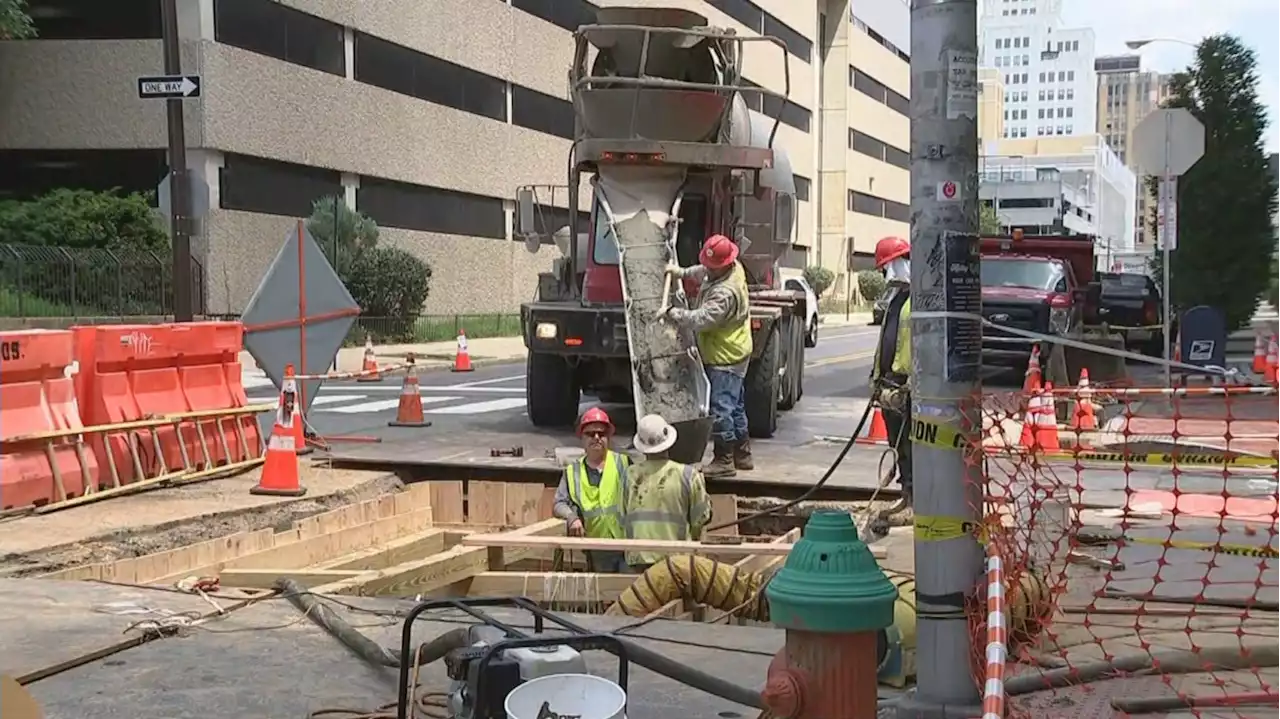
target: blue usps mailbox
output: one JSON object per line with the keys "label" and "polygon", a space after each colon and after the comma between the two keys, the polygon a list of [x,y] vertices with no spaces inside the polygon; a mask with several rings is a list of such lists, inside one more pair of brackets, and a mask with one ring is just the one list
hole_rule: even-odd
{"label": "blue usps mailbox", "polygon": [[1196,306],[1183,313],[1180,324],[1179,341],[1181,359],[1183,363],[1202,367],[1209,366],[1225,367],[1225,348],[1228,334],[1223,313],[1214,307],[1206,306]]}

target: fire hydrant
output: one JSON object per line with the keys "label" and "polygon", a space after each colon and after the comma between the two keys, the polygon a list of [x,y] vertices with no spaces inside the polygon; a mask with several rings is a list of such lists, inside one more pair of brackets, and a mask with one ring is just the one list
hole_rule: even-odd
{"label": "fire hydrant", "polygon": [[786,630],[785,645],[772,660],[760,698],[776,719],[863,719],[876,716],[877,698],[878,633],[893,624],[897,590],[880,568],[866,544],[861,541],[849,513],[819,510],[810,517],[802,538],[791,551],[783,568],[769,582],[765,591],[773,624]]}

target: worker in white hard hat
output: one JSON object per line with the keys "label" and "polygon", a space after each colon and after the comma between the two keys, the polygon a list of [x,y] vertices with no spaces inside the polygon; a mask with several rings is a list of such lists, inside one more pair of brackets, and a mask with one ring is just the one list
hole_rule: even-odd
{"label": "worker in white hard hat", "polygon": [[[659,415],[649,414],[639,420],[633,442],[634,447],[644,455],[644,460],[629,467],[624,517],[628,539],[661,540],[697,540],[712,516],[703,475],[695,466],[674,462],[667,455],[677,439],[677,430]],[[625,560],[632,571],[639,573],[666,557],[665,552],[627,551]]]}

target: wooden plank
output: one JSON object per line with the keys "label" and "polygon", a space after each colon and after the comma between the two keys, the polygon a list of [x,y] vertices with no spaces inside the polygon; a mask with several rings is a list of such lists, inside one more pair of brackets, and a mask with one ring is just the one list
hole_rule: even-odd
{"label": "wooden plank", "polygon": [[92,579],[136,583],[153,583],[159,577],[184,570],[189,567],[229,559],[246,553],[260,551],[274,545],[274,531],[269,528],[258,530],[241,532],[153,554],[68,569],[42,575],[38,578],[69,580],[76,579]]}
{"label": "wooden plank", "polygon": [[[793,545],[789,543],[767,543],[745,542],[738,544],[705,543],[692,541],[664,540],[603,539],[554,536],[528,536],[514,537],[509,534],[472,534],[462,538],[463,546],[492,546],[508,548],[553,549],[558,548],[575,551],[596,550],[619,551],[647,551],[678,555],[682,554],[740,556],[758,555],[783,556],[789,553]],[[872,554],[878,559],[884,557],[884,548],[871,546]]]}
{"label": "wooden plank", "polygon": [[465,589],[470,596],[516,597],[521,596],[540,602],[613,602],[638,579],[640,575],[618,574],[546,572],[507,572],[490,571],[479,573],[470,579]]}
{"label": "wooden plank", "polygon": [[[489,569],[489,552],[487,546],[474,547],[459,545],[443,552],[421,559],[403,563],[386,569],[363,573],[356,577],[314,588],[317,593],[350,594],[365,596],[384,594],[411,596],[435,591],[474,576]],[[565,532],[564,522],[556,519],[550,519],[539,523],[493,536],[514,541],[527,537]]]}
{"label": "wooden plank", "polygon": [[553,513],[556,488],[552,487],[543,487],[541,491],[538,512],[539,518],[552,517]]}
{"label": "wooden plank", "polygon": [[351,578],[361,573],[357,571],[302,569],[226,569],[219,573],[220,584],[224,587],[263,589],[271,589],[279,578],[286,577],[292,579],[305,588],[310,588]]}
{"label": "wooden plank", "polygon": [[507,483],[486,481],[472,481],[468,483],[467,521],[471,522],[493,524],[508,524],[506,504],[507,494]]}
{"label": "wooden plank", "polygon": [[528,525],[552,516],[549,511],[545,514],[540,514],[540,508],[544,487],[540,485],[521,482],[506,483],[505,496],[505,522],[507,526],[519,527]]}
{"label": "wooden plank", "polygon": [[[766,570],[785,559],[785,557],[756,554],[753,554],[742,559],[735,563],[735,567],[744,572],[758,573]],[[770,544],[782,544],[787,543],[792,544],[800,540],[801,534],[801,528],[794,528],[783,535],[774,539]],[[881,548],[873,548],[873,555],[880,559],[884,556],[877,556],[875,550]]]}
{"label": "wooden plank", "polygon": [[[432,508],[428,508],[404,515],[397,515],[344,529],[295,541],[279,542],[271,548],[195,568],[189,568],[175,574],[164,577],[162,581],[176,581],[188,575],[212,575],[229,568],[253,569],[276,568],[298,568],[310,566],[341,555],[368,548],[422,529],[430,523]],[[299,530],[289,530],[288,534]]]}
{"label": "wooden plank", "polygon": [[446,543],[449,533],[443,529],[430,529],[425,531],[391,540],[381,544],[320,563],[314,567],[318,569],[349,570],[367,571],[386,568],[441,552],[447,548]]}
{"label": "wooden plank", "polygon": [[[717,525],[727,521],[736,521],[738,517],[738,499],[736,494],[715,494],[710,496],[710,502],[712,510],[712,523]],[[709,534],[720,535],[738,535],[738,527],[735,525],[711,531]]]}
{"label": "wooden plank", "polygon": [[463,505],[463,490],[461,481],[433,481],[423,483],[428,485],[429,498],[436,522],[461,523],[466,521]]}

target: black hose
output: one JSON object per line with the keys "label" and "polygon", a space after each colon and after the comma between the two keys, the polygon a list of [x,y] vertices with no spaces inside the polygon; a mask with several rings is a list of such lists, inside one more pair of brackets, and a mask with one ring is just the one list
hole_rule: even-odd
{"label": "black hose", "polygon": [[281,577],[275,583],[275,587],[281,591],[286,599],[313,621],[371,665],[396,668],[400,665],[397,657],[352,627],[295,581],[287,577]]}
{"label": "black hose", "polygon": [[614,634],[626,647],[628,660],[647,669],[691,687],[738,704],[758,709],[764,708],[759,691],[740,686],[701,671],[631,642]]}

